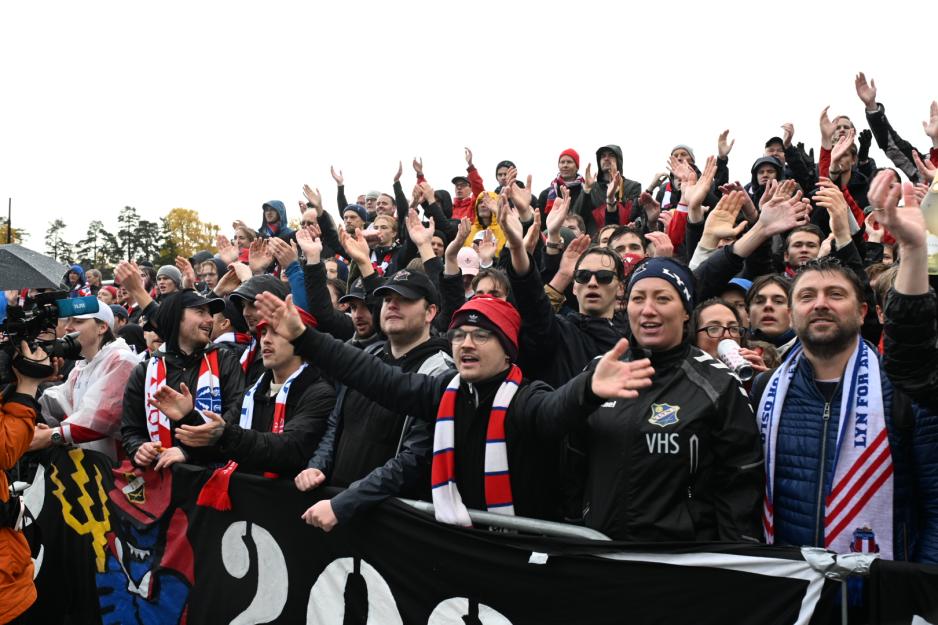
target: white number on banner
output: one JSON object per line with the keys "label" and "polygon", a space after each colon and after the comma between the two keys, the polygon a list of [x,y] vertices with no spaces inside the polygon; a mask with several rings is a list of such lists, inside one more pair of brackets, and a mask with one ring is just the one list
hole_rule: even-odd
{"label": "white number on banner", "polygon": [[[307,625],[342,625],[345,613],[345,592],[347,579],[354,571],[354,558],[339,558],[330,563],[317,579],[310,592],[306,621]],[[360,573],[365,582],[367,593],[367,624],[372,625],[402,625],[402,620],[390,587],[380,574],[364,560],[360,560]]]}
{"label": "white number on banner", "polygon": [[[254,625],[269,622],[279,617],[287,601],[288,585],[288,572],[283,554],[276,541],[268,531],[259,525],[252,524],[250,530],[257,552],[258,582],[254,597],[250,605],[230,622],[230,625]],[[251,556],[244,540],[247,532],[247,524],[243,521],[238,521],[231,524],[222,537],[221,551],[224,565],[229,574],[236,578],[241,579],[249,572]]]}
{"label": "white number on banner", "polygon": [[[438,604],[431,614],[428,620],[428,625],[448,625],[468,622],[462,617],[469,616],[469,599],[459,597],[447,599]],[[511,621],[499,612],[483,604],[478,604],[478,620],[483,625],[512,625]]]}

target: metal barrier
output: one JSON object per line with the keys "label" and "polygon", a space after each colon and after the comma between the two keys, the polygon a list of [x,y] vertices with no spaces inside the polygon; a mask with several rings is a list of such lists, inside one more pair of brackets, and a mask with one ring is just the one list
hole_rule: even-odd
{"label": "metal barrier", "polygon": [[[468,509],[469,517],[474,523],[523,532],[555,537],[588,539],[592,540],[611,541],[609,537],[598,531],[589,528],[563,523],[547,521],[525,517],[502,515],[478,510]],[[433,503],[403,498],[398,498],[398,500],[418,510],[434,515]]]}

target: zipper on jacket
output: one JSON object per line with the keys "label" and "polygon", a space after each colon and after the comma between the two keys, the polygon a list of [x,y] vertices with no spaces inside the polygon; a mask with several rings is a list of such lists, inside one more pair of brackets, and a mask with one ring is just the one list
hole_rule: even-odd
{"label": "zipper on jacket", "polygon": [[823,493],[826,476],[825,466],[826,462],[826,452],[830,415],[830,402],[825,402],[824,411],[822,417],[822,429],[821,445],[819,461],[816,515],[814,545],[817,546],[823,546],[822,541],[822,517],[824,510]]}
{"label": "zipper on jacket", "polygon": [[689,439],[689,463],[690,465],[688,489],[688,498],[693,499],[693,481],[697,470],[699,458],[699,437],[694,433]]}

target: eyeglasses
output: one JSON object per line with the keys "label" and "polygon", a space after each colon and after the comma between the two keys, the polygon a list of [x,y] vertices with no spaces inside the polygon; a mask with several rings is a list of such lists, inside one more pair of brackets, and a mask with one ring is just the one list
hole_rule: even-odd
{"label": "eyeglasses", "polygon": [[743,337],[747,335],[747,329],[739,326],[730,326],[710,325],[698,329],[697,332],[706,332],[709,337],[714,338],[720,338],[726,335],[735,338]]}
{"label": "eyeglasses", "polygon": [[601,270],[595,271],[583,269],[575,271],[574,278],[575,282],[581,284],[588,284],[593,277],[595,276],[597,283],[601,285],[610,285],[615,277],[616,279],[616,272],[609,270]]}
{"label": "eyeglasses", "polygon": [[480,328],[472,331],[465,331],[461,329],[453,329],[447,332],[447,337],[453,345],[463,344],[467,338],[471,337],[474,344],[481,345],[487,342],[493,335],[492,331]]}

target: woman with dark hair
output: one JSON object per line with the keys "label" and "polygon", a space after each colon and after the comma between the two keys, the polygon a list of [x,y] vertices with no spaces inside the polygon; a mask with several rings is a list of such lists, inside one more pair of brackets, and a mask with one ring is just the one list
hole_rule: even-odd
{"label": "woman with dark hair", "polygon": [[76,340],[80,346],[82,359],[77,362],[64,383],[47,388],[38,400],[42,417],[36,428],[30,450],[44,449],[53,445],[70,445],[74,444],[106,454],[115,462],[118,458],[123,392],[131,372],[140,359],[123,339],[115,338],[113,333],[114,317],[110,307],[101,305],[97,312],[68,318],[65,328],[66,332],[77,334]]}
{"label": "woman with dark hair", "polygon": [[718,358],[718,346],[723,339],[730,339],[740,345],[740,355],[748,361],[757,373],[768,370],[761,355],[757,350],[749,349],[748,338],[748,328],[744,327],[741,316],[737,308],[719,298],[711,298],[696,306],[693,312],[691,322],[691,328],[695,346],[714,358]]}
{"label": "woman with dark hair", "polygon": [[690,325],[696,283],[690,270],[673,258],[647,258],[638,264],[630,277],[627,290],[627,310],[632,339],[626,359],[650,358],[654,371],[651,387],[640,389],[637,399],[608,401],[589,417],[587,426],[589,474],[584,502],[585,524],[619,540],[650,541],[698,541],[758,539],[762,536],[759,520],[763,474],[762,450],[755,418],[737,379],[719,362],[693,345]]}

